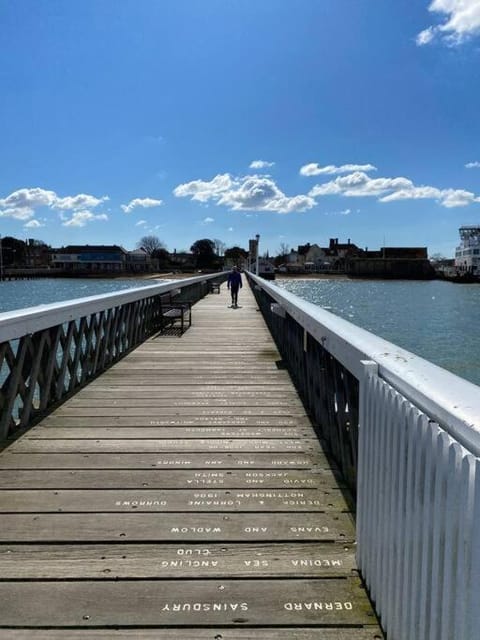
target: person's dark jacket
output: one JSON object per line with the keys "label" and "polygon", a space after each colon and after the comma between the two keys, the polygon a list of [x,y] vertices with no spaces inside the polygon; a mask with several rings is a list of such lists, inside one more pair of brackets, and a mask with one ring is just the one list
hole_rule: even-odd
{"label": "person's dark jacket", "polygon": [[228,274],[227,288],[242,288],[242,281],[241,274],[237,271],[233,271]]}

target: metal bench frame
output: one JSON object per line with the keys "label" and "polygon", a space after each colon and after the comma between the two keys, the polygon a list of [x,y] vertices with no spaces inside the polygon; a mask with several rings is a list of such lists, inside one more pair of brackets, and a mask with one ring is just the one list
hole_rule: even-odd
{"label": "metal bench frame", "polygon": [[160,333],[164,333],[166,328],[173,328],[176,322],[180,321],[180,336],[190,327],[192,322],[191,317],[191,302],[187,301],[175,301],[174,298],[179,291],[175,290],[159,296],[160,312]]}
{"label": "metal bench frame", "polygon": [[220,283],[216,282],[212,282],[211,281],[209,290],[211,294],[212,293],[220,294]]}

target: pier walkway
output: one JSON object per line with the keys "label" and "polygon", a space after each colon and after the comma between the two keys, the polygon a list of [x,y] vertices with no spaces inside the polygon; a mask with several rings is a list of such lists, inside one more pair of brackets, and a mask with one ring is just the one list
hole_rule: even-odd
{"label": "pier walkway", "polygon": [[355,566],[355,532],[348,493],[330,466],[247,285],[240,291],[240,309],[231,309],[225,284],[219,294],[210,294],[193,307],[193,326],[182,336],[153,336],[0,453],[0,636],[1,640],[107,638],[235,640],[239,639],[372,640],[383,637]]}

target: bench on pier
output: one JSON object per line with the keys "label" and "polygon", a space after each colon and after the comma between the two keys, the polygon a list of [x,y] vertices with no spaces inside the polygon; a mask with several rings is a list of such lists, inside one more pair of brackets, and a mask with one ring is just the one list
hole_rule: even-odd
{"label": "bench on pier", "polygon": [[220,283],[215,282],[211,282],[209,288],[209,292],[212,293],[220,294]]}
{"label": "bench on pier", "polygon": [[167,328],[172,329],[177,325],[181,336],[191,325],[191,303],[188,301],[177,301],[173,298],[179,293],[179,289],[174,291],[160,295],[160,333],[164,333]]}

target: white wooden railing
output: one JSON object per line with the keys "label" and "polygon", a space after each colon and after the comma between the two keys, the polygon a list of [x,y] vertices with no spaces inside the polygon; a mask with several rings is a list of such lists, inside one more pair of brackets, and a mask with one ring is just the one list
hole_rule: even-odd
{"label": "white wooden railing", "polygon": [[[322,437],[326,440],[356,495],[358,564],[389,640],[478,640],[480,631],[480,388],[427,361],[249,273],[257,300]],[[333,384],[315,370],[327,368],[336,374]]]}

